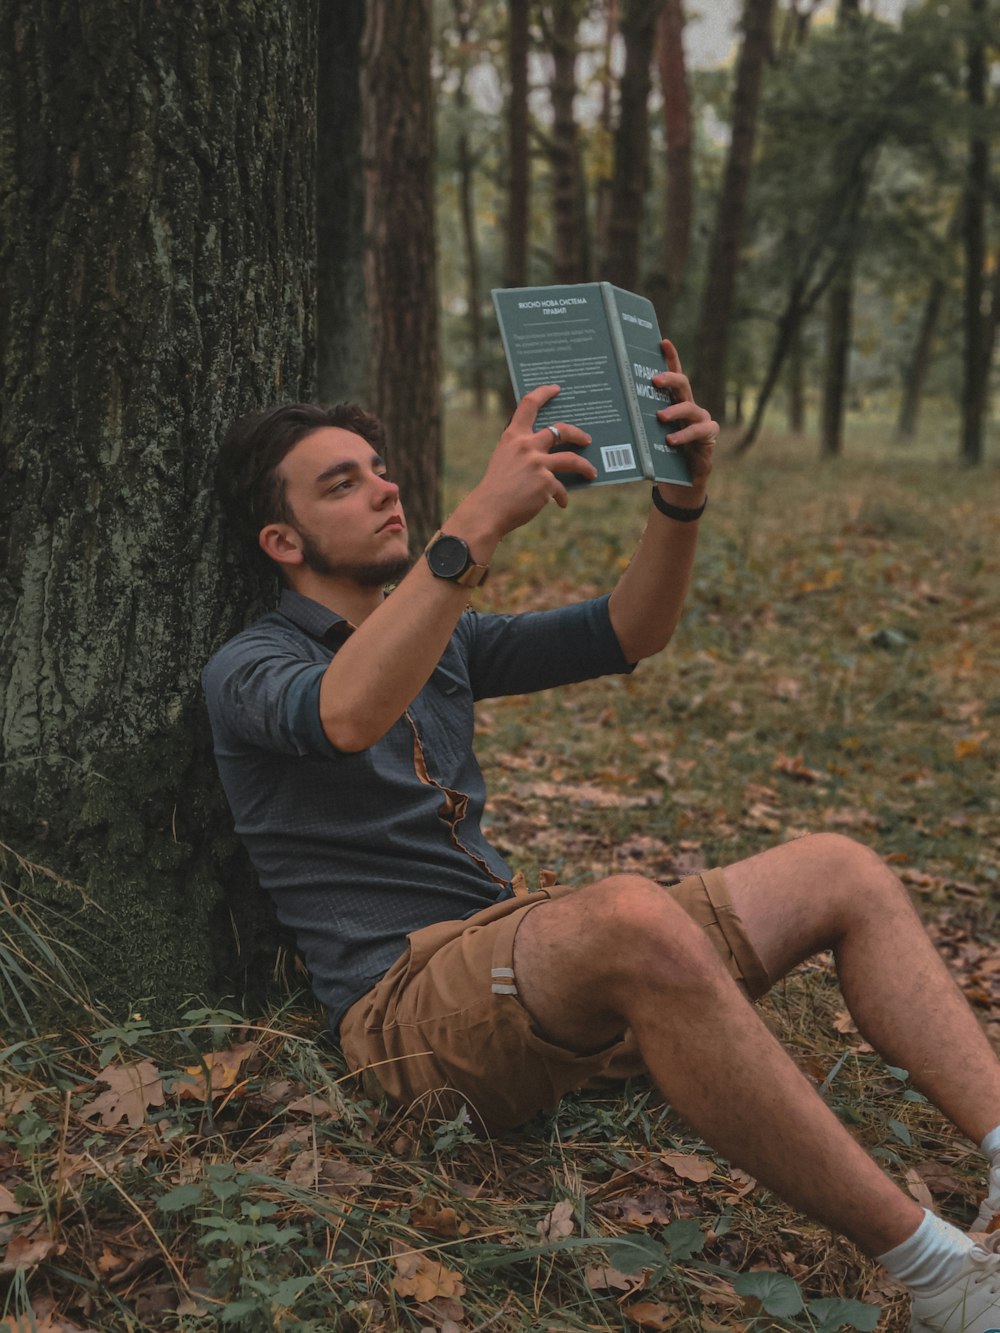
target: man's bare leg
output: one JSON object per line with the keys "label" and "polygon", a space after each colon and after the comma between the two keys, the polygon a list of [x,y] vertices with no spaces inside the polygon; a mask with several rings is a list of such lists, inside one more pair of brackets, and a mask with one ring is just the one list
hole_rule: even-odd
{"label": "man's bare leg", "polygon": [[515,940],[514,969],[520,997],[545,1036],[571,1049],[595,1050],[615,1039],[626,1026],[632,1028],[653,1077],[673,1106],[711,1146],[805,1213],[850,1238],[871,1256],[887,1252],[912,1235],[924,1217],[920,1207],[898,1189],[846,1131],[752,1008],[697,925],[661,888],[639,876],[617,876],[537,907],[526,915]]}
{"label": "man's bare leg", "polygon": [[822,834],[789,843],[728,867],[726,877],[732,901],[773,983],[801,961],[826,948],[832,949],[844,998],[860,1032],[887,1061],[907,1069],[915,1086],[977,1144],[1000,1122],[1000,1064],[974,1014],[933,945],[899,880],[873,852],[840,835]]}

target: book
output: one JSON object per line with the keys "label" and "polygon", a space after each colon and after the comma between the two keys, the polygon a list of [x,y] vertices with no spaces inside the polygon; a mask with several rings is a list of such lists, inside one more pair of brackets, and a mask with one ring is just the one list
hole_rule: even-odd
{"label": "book", "polygon": [[518,400],[540,384],[559,384],[562,392],[542,408],[536,419],[538,429],[563,421],[580,427],[592,435],[592,444],[578,451],[596,467],[598,477],[590,483],[572,474],[558,474],[569,488],[644,479],[687,485],[692,484],[684,452],[670,445],[666,436],[683,423],[664,425],[655,413],[673,401],[669,393],[653,388],[651,377],[665,368],[655,310],[648,299],[604,282],[580,284],[494,289],[492,296],[514,391]]}

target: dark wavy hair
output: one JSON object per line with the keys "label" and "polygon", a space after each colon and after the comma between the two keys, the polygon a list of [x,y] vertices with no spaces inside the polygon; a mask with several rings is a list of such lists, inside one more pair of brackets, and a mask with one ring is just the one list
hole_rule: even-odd
{"label": "dark wavy hair", "polygon": [[358,434],[380,454],[384,454],[385,431],[380,420],[354,403],[344,402],[330,406],[302,403],[288,403],[254,411],[238,419],[228,430],[219,450],[216,485],[224,510],[235,531],[256,551],[259,531],[270,522],[294,523],[294,515],[287,501],[285,483],[278,471],[281,462],[298,442],[318,429],[335,426]]}

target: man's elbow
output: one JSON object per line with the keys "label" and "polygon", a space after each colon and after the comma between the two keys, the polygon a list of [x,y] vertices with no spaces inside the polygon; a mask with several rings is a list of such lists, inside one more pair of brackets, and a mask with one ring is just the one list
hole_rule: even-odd
{"label": "man's elbow", "polygon": [[384,733],[356,718],[340,716],[321,716],[321,722],[325,736],[334,749],[342,753],[359,753],[369,748],[379,740]]}

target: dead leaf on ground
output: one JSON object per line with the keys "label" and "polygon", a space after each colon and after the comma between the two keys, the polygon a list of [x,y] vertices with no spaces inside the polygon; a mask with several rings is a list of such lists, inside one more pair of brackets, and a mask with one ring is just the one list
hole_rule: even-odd
{"label": "dead leaf on ground", "polygon": [[693,1154],[674,1152],[666,1152],[660,1154],[659,1160],[671,1169],[675,1174],[684,1179],[695,1182],[703,1182],[709,1179],[715,1172],[715,1164],[712,1160]]}
{"label": "dead leaf on ground", "polygon": [[933,1210],[933,1199],[930,1190],[917,1170],[913,1168],[907,1168],[904,1178],[907,1190],[916,1201],[927,1209]]}
{"label": "dead leaf on ground", "polygon": [[9,1315],[0,1321],[0,1333],[99,1333],[94,1328],[83,1328],[68,1318],[58,1314],[55,1301],[46,1297],[41,1297],[33,1301],[30,1314]]}
{"label": "dead leaf on ground", "polygon": [[535,1226],[543,1241],[551,1241],[565,1238],[571,1236],[576,1228],[573,1219],[573,1203],[567,1199],[556,1204],[549,1214]]}
{"label": "dead leaf on ground", "polygon": [[683,1312],[672,1306],[656,1301],[641,1301],[623,1307],[623,1312],[627,1320],[643,1329],[650,1330],[654,1333],[660,1333],[675,1326],[683,1316]]}
{"label": "dead leaf on ground", "polygon": [[185,1068],[183,1076],[176,1082],[176,1090],[182,1099],[204,1102],[209,1095],[213,1098],[229,1091],[237,1085],[242,1065],[257,1049],[256,1042],[246,1042],[234,1046],[226,1050],[206,1052],[202,1058],[202,1064]]}
{"label": "dead leaf on ground", "polygon": [[584,1275],[587,1285],[593,1290],[615,1290],[623,1292],[630,1292],[643,1284],[643,1276],[634,1274],[627,1275],[612,1267],[598,1265],[586,1266]]}
{"label": "dead leaf on ground", "polygon": [[464,1294],[465,1289],[460,1275],[427,1255],[410,1251],[394,1255],[393,1261],[397,1274],[392,1283],[393,1288],[400,1296],[413,1298],[420,1302],[428,1302],[440,1296],[459,1298]]}
{"label": "dead leaf on ground", "polygon": [[160,1071],[149,1059],[125,1065],[110,1064],[100,1073],[99,1080],[108,1084],[110,1091],[100,1094],[80,1111],[82,1119],[89,1120],[97,1116],[104,1127],[113,1127],[125,1118],[133,1129],[144,1124],[147,1107],[159,1107],[165,1103]]}
{"label": "dead leaf on ground", "polygon": [[335,1157],[318,1156],[308,1149],[297,1154],[283,1177],[287,1182],[313,1189],[325,1194],[344,1195],[372,1182],[372,1172],[366,1168],[359,1167],[344,1159]]}
{"label": "dead leaf on ground", "polygon": [[415,1205],[410,1213],[410,1224],[422,1231],[448,1238],[469,1234],[469,1224],[463,1221],[453,1207],[440,1204],[431,1199],[424,1199]]}
{"label": "dead leaf on ground", "polygon": [[33,1235],[26,1233],[19,1233],[14,1235],[7,1246],[5,1254],[0,1264],[0,1275],[10,1275],[21,1269],[34,1267],[45,1260],[63,1253],[66,1247],[48,1235],[42,1234]]}

